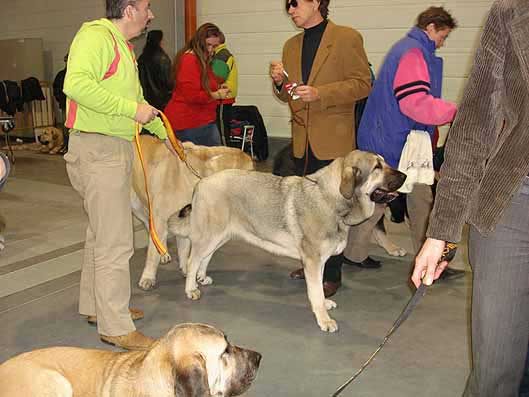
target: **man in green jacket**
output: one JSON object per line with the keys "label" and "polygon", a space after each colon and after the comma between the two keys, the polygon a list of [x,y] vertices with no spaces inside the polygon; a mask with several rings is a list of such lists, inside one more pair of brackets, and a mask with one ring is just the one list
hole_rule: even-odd
{"label": "man in green jacket", "polygon": [[132,45],[129,40],[143,33],[153,18],[149,0],[106,0],[106,18],[85,23],[76,35],[70,48],[64,90],[67,97],[67,113],[65,125],[71,130],[68,151],[65,156],[68,174],[73,187],[82,196],[89,221],[86,234],[85,255],[81,276],[79,312],[87,317],[88,322],[97,325],[101,340],[122,348],[136,350],[147,349],[154,340],[137,331],[133,321],[143,317],[143,312],[129,307],[131,291],[129,260],[133,253],[133,230],[130,201],[131,175],[134,148],[132,144],[137,122],[163,140],[167,138],[164,126],[157,116],[157,110],[144,100]]}

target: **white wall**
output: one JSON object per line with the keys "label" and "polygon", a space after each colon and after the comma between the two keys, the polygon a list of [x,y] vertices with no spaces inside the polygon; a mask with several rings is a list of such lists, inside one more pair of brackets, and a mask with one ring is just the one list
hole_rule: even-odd
{"label": "white wall", "polygon": [[[288,107],[275,99],[271,91],[271,84],[268,75],[268,65],[271,60],[280,59],[283,43],[297,31],[284,10],[285,0],[197,0],[198,23],[211,22],[217,24],[226,35],[227,43],[239,63],[239,95],[236,102],[243,105],[250,104],[257,105],[264,118],[270,136],[290,137],[289,116]],[[390,46],[404,35],[414,23],[417,15],[422,11],[432,5],[442,5],[449,10],[459,23],[459,27],[451,34],[444,47],[439,53],[445,60],[443,96],[447,99],[457,101],[461,95],[469,68],[474,47],[479,37],[479,32],[492,1],[464,0],[454,0],[438,3],[416,0],[331,0],[330,17],[336,23],[355,27],[362,33],[369,59],[377,69]]]}
{"label": "white wall", "polygon": [[[83,22],[104,17],[105,13],[105,0],[0,0],[0,39],[27,38],[40,38],[44,39],[45,63],[46,69],[45,74],[47,79],[52,80],[56,73],[64,67],[63,57],[68,50],[71,41]],[[174,4],[184,0],[151,0],[151,5],[155,18],[151,25],[151,29],[162,29],[165,34],[167,51],[172,58],[174,54],[175,40]],[[135,40],[136,50],[140,52],[143,47],[143,40]],[[0,54],[1,59],[6,54]]]}

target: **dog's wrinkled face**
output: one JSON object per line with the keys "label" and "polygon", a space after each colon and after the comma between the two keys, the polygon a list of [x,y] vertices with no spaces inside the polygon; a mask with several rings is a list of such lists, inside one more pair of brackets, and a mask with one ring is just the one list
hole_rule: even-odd
{"label": "dog's wrinkled face", "polygon": [[[193,385],[192,390],[209,389],[210,395],[220,397],[237,396],[243,393],[249,388],[257,373],[261,358],[259,353],[232,345],[228,341],[225,335],[216,328],[203,324],[184,324],[174,328],[179,334],[178,339],[183,338],[179,344],[184,346],[185,351],[195,357],[199,357],[201,365],[194,367],[193,371],[186,371],[188,379],[183,382]],[[180,375],[180,382],[184,378]],[[189,390],[189,386],[183,388]],[[179,355],[183,354],[180,350]]]}
{"label": "dog's wrinkled face", "polygon": [[389,202],[399,195],[396,190],[400,188],[406,179],[406,175],[403,173],[390,167],[381,156],[370,152],[355,150],[347,155],[344,159],[342,175],[342,183],[340,187],[340,191],[343,196],[350,199],[356,193],[357,196],[368,196],[371,201],[378,203],[385,203]]}
{"label": "dog's wrinkled face", "polygon": [[44,145],[48,145],[48,144],[57,140],[57,133],[54,129],[50,128],[45,128],[40,134],[38,137],[39,142]]}

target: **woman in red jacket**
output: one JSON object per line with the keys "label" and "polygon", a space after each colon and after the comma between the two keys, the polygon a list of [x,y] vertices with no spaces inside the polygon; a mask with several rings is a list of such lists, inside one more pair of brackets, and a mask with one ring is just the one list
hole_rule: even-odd
{"label": "woman in red jacket", "polygon": [[210,146],[216,146],[221,144],[220,135],[215,123],[217,101],[226,98],[229,93],[229,89],[222,86],[218,86],[210,65],[210,61],[216,48],[220,43],[221,31],[217,26],[211,23],[205,23],[200,27],[184,48],[179,51],[175,57],[174,66],[176,84],[170,100],[165,109],[165,113],[177,135],[183,141],[190,141],[196,144]]}

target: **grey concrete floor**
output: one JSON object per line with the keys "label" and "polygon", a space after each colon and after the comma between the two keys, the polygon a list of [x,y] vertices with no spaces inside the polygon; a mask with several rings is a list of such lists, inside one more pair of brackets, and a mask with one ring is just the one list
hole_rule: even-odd
{"label": "grey concrete floor", "polygon": [[[137,249],[131,263],[133,290],[132,305],[145,310],[146,317],[137,323],[138,329],[152,336],[160,336],[175,324],[185,322],[203,322],[222,328],[232,342],[262,352],[263,358],[258,377],[245,396],[330,396],[338,386],[360,368],[378,346],[412,294],[408,281],[412,257],[393,258],[374,245],[371,254],[384,262],[380,270],[365,270],[344,266],[342,287],[334,298],[339,307],[330,313],[338,321],[339,333],[327,334],[320,331],[310,310],[304,282],[288,279],[288,272],[299,266],[296,261],[275,256],[240,242],[231,242],[215,254],[209,268],[215,284],[202,288],[203,298],[193,303],[184,297],[184,279],[174,263],[160,267],[158,288],[147,293],[136,287],[146,254],[145,248]],[[468,311],[471,277],[469,272],[465,278],[434,285],[412,315],[392,337],[368,368],[342,395],[347,396],[461,396],[469,369]],[[19,151],[12,179],[4,192],[0,193],[0,211],[8,218],[7,248],[0,256],[0,279],[10,275],[7,270],[21,271],[24,266],[52,272],[55,265],[70,260],[80,267],[82,236],[85,224],[80,203],[68,186],[62,159]],[[0,323],[2,327],[0,362],[16,354],[33,349],[58,345],[67,345],[104,349],[109,348],[100,342],[95,328],[88,325],[77,313],[79,274],[76,270],[0,298]],[[387,222],[390,238],[410,251],[411,243],[405,224],[396,225]],[[46,244],[20,236],[49,235],[53,230],[53,247],[46,251]],[[46,205],[59,200],[52,217],[44,206],[39,211],[35,209],[39,196]],[[453,266],[468,269],[465,256],[461,252]],[[31,251],[34,244],[39,244],[39,250],[22,259],[15,251]],[[18,194],[23,191],[28,195],[23,201]]]}

